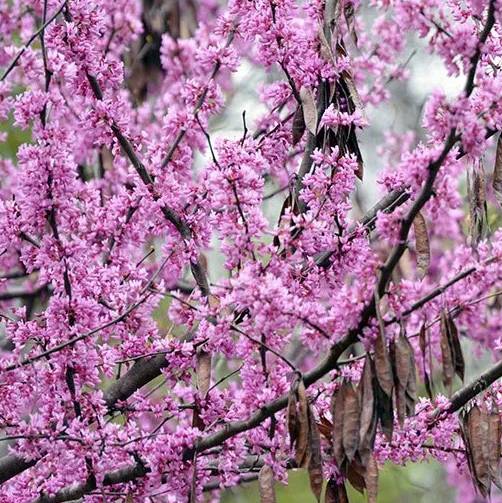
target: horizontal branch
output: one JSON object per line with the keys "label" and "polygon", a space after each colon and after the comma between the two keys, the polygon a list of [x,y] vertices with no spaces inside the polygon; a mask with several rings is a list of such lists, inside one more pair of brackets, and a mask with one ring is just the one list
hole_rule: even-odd
{"label": "horizontal branch", "polygon": [[111,385],[104,393],[104,400],[109,411],[113,411],[117,402],[126,400],[135,392],[160,375],[162,369],[167,367],[166,354],[160,354],[150,358],[143,358],[136,361],[129,371]]}
{"label": "horizontal branch", "polygon": [[[59,491],[55,494],[51,496],[47,495],[40,496],[34,503],[61,503],[67,501],[77,500],[81,498],[86,494],[93,491],[97,486],[94,478],[83,483],[70,486]],[[147,474],[148,470],[142,463],[137,463],[132,466],[123,468],[109,473],[104,476],[103,486],[111,486],[116,484],[130,482]]]}
{"label": "horizontal branch", "polygon": [[486,389],[497,380],[502,377],[502,359],[483,373],[476,379],[453,394],[450,400],[450,405],[447,410],[450,413],[457,411],[477,395]]}
{"label": "horizontal branch", "polygon": [[[135,362],[131,369],[115,382],[104,392],[103,399],[110,413],[114,411],[118,402],[127,400],[131,395],[160,375],[162,369],[168,366],[165,354],[157,355],[152,358],[143,358]],[[26,460],[21,456],[14,454],[10,454],[0,458],[0,485],[35,465],[41,459]]]}
{"label": "horizontal branch", "polygon": [[29,276],[35,272],[37,272],[34,270],[29,272],[27,271],[13,271],[0,275],[0,279],[5,280],[24,278]]}
{"label": "horizontal branch", "polygon": [[[263,407],[248,420],[229,423],[221,430],[196,443],[196,447],[186,454],[185,458],[190,460],[195,450],[199,453],[220,444],[230,437],[259,425],[263,420],[284,408],[287,404],[288,396],[286,395]],[[437,408],[433,415],[433,419],[439,418],[441,413],[453,413],[457,411],[477,395],[486,389],[502,376],[502,360],[485,372],[471,383],[458,390],[450,399],[450,405],[446,410]],[[69,487],[57,492],[54,496],[36,500],[34,503],[60,503],[79,498],[97,487],[93,484],[86,482]],[[144,476],[148,473],[147,468],[137,463],[128,467],[105,475],[104,486],[129,482]],[[312,384],[312,379],[316,377],[312,371],[303,378],[306,385]]]}
{"label": "horizontal branch", "polygon": [[26,460],[20,456],[14,454],[10,454],[0,458],[0,485],[33,466],[39,461],[38,459]]}

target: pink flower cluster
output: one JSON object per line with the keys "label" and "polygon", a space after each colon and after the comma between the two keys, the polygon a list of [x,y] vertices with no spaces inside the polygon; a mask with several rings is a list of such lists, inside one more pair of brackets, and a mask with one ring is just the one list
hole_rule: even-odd
{"label": "pink flower cluster", "polygon": [[[379,328],[374,308],[375,290],[382,286],[380,308],[387,342],[405,329],[414,351],[420,378],[441,372],[440,312],[452,311],[464,344],[499,360],[501,347],[502,232],[498,229],[500,208],[487,180],[492,177],[494,134],[502,129],[502,0],[372,0],[362,13],[359,0],[244,0],[184,2],[60,0],[0,0],[0,122],[11,125],[0,141],[6,142],[21,129],[30,136],[12,159],[0,156],[0,450],[0,502],[63,501],[66,494],[85,501],[199,501],[206,490],[217,496],[223,488],[236,485],[265,462],[285,482],[292,457],[285,407],[294,376],[304,376],[316,422],[331,421],[330,397],[343,379],[358,382],[361,375],[360,351],[372,352]],[[423,57],[439,57],[449,74],[465,79],[465,87],[455,99],[435,91],[425,103],[419,142],[412,131],[387,131],[379,151],[387,167],[377,176],[382,196],[399,191],[398,201],[365,214],[357,202],[366,145],[356,140],[361,128],[370,133],[380,106],[393,98],[391,81],[406,79],[407,36],[425,39]],[[451,483],[459,487],[468,477],[457,418],[450,413],[431,423],[433,412],[450,404],[443,391],[432,399],[421,396],[415,414],[396,426],[392,443],[378,432],[375,445],[376,461],[402,464],[434,458],[446,464]],[[256,69],[262,85],[252,91],[264,111],[254,123],[243,121],[242,132],[213,136],[228,118],[228,108],[244,112],[242,104],[234,100],[236,75],[243,63]],[[418,275],[419,236],[407,219],[417,203],[427,225],[430,258],[425,278]],[[483,161],[488,174],[476,180],[475,209],[466,208],[464,174]],[[327,438],[322,438],[325,477],[338,473]],[[487,206],[484,240],[467,235]],[[417,335],[424,324],[428,326],[427,351],[432,357],[424,358]],[[341,347],[347,350],[339,362],[328,360]],[[502,405],[497,385],[487,392]]]}

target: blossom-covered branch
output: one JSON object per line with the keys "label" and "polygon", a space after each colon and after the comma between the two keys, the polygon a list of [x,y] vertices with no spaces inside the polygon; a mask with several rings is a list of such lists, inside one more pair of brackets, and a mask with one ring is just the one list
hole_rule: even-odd
{"label": "blossom-covered branch", "polygon": [[[482,392],[498,379],[502,377],[502,361],[491,367],[471,383],[457,391],[446,406],[433,412],[432,416],[440,416],[445,409],[450,414],[459,410],[477,395]],[[233,435],[253,428],[263,420],[287,405],[287,397],[283,400],[277,401],[277,404],[285,402],[278,407],[272,404],[260,410],[261,421],[254,417],[244,423],[228,425],[225,435],[220,435],[206,440],[197,446],[198,452],[214,447]],[[38,503],[58,503],[78,499],[93,490],[97,486],[86,483],[64,489],[52,496],[43,496],[35,501]],[[123,483],[143,477],[148,473],[142,463],[138,463],[105,475],[103,486]]]}
{"label": "blossom-covered branch", "polygon": [[[472,363],[465,347],[485,352],[498,363],[501,349],[502,234],[499,228],[502,185],[502,140],[492,141],[502,127],[500,58],[502,53],[501,0],[438,1],[377,0],[364,4],[357,0],[206,0],[198,2],[39,0],[27,9],[21,0],[0,0],[0,119],[7,133],[0,133],[0,449],[0,502],[103,501],[196,501],[257,477],[263,501],[273,501],[274,482],[285,482],[290,467],[306,467],[317,500],[327,479],[325,501],[344,501],[348,482],[375,502],[379,465],[438,459],[457,483],[472,479],[461,495],[465,502],[497,491],[500,451],[500,362],[467,385]],[[429,58],[463,86],[458,95],[432,92],[415,118],[405,96],[408,73]],[[9,158],[10,146],[20,137],[22,143]],[[381,120],[392,108],[397,120]],[[366,211],[369,199],[379,201]]]}

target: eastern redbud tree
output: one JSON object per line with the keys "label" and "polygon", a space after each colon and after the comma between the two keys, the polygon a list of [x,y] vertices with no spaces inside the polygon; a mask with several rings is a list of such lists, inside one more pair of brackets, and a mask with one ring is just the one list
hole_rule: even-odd
{"label": "eastern redbud tree", "polygon": [[[30,137],[13,158],[0,158],[0,301],[3,344],[0,356],[0,502],[124,501],[167,502],[217,501],[223,489],[258,478],[262,502],[275,502],[275,484],[287,482],[288,470],[305,467],[316,499],[346,503],[348,483],[376,502],[380,466],[439,459],[464,501],[497,500],[501,451],[502,365],[502,233],[497,228],[502,198],[502,141],[496,142],[502,126],[502,0],[184,0],[32,0],[0,0],[0,120]],[[441,62],[449,76],[463,83],[456,97],[434,91],[421,111],[419,133],[388,130],[380,146],[360,138],[372,138],[372,120],[396,99],[391,83],[407,78],[411,46]],[[262,83],[253,91],[261,104],[259,119],[248,121],[241,103],[231,99],[243,63],[255,68]],[[375,189],[381,199],[368,211],[359,205],[369,147],[383,160]],[[214,121],[226,121],[228,107],[243,115],[239,133],[214,136]],[[464,358],[467,350],[488,353],[492,361],[483,374],[467,379],[472,358]],[[263,210],[270,200],[277,201],[273,218]]]}

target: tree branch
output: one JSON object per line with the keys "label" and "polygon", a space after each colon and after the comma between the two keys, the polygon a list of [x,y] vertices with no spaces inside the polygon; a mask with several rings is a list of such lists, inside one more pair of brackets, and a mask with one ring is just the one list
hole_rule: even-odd
{"label": "tree branch", "polygon": [[502,360],[501,360],[487,370],[476,379],[453,394],[450,400],[450,405],[447,412],[452,413],[457,411],[477,395],[486,389],[497,380],[502,377]]}
{"label": "tree branch", "polygon": [[[84,483],[72,485],[57,492],[53,496],[45,495],[40,496],[34,503],[59,503],[67,501],[77,500],[98,487],[95,480],[90,480]],[[120,483],[130,482],[147,474],[149,470],[141,463],[138,462],[132,466],[123,468],[109,473],[104,476],[103,486],[111,486]]]}
{"label": "tree branch", "polygon": [[476,50],[470,61],[470,68],[464,90],[467,97],[473,92],[477,66],[481,56],[483,43],[485,43],[495,22],[495,0],[490,0],[488,10],[486,23],[482,33],[481,33]]}
{"label": "tree branch", "polygon": [[[165,353],[151,358],[143,358],[137,361],[126,374],[112,384],[104,393],[103,398],[109,412],[113,412],[116,408],[117,402],[127,400],[132,394],[157,377],[161,374],[161,369],[168,367]],[[35,465],[41,459],[26,460],[22,457],[14,454],[10,454],[0,458],[0,485],[10,479]]]}
{"label": "tree branch", "polygon": [[104,324],[89,331],[74,337],[45,351],[31,357],[27,358],[16,364],[11,365],[4,368],[3,371],[11,371],[30,364],[73,345],[78,342],[91,336],[122,321],[135,309],[148,299],[149,294],[147,294],[134,304],[130,306],[122,313],[115,318]]}
{"label": "tree branch", "polygon": [[[155,187],[154,180],[144,165],[139,158],[130,142],[124,135],[116,123],[112,122],[111,128],[115,137],[138,174],[145,185],[150,188],[151,194],[155,201],[160,200],[160,195],[156,192]],[[173,210],[166,205],[162,205],[161,210],[164,216],[179,232],[183,239],[188,240],[192,238],[192,231],[186,222]],[[204,268],[199,260],[191,261],[191,268],[193,276],[203,295],[208,296],[210,291],[207,276]],[[103,100],[103,93],[96,78],[88,73],[86,74],[91,88],[96,99]]]}
{"label": "tree branch", "polygon": [[[449,135],[441,152],[437,159],[428,165],[428,175],[424,186],[401,225],[400,234],[400,243],[395,246],[383,267],[377,285],[379,296],[383,296],[393,270],[406,248],[407,237],[414,219],[416,215],[433,194],[433,184],[442,164],[458,139],[453,129]],[[219,444],[241,432],[254,428],[280,410],[286,407],[289,395],[285,395],[262,407],[247,420],[228,423],[221,430],[198,441],[194,447],[194,451],[201,452]],[[319,365],[304,376],[304,383],[307,388],[336,367],[338,360],[342,353],[356,341],[364,328],[373,317],[375,313],[375,303],[373,295],[372,298],[363,310],[360,321],[357,327],[349,330],[348,334],[332,347],[328,355]],[[491,0],[491,7],[495,0]],[[486,25],[490,24],[489,18]]]}
{"label": "tree branch", "polygon": [[[263,420],[286,406],[288,398],[286,395],[263,407],[246,421],[238,421],[229,423],[220,431],[207,437],[201,441],[197,442],[194,448],[198,453],[221,444],[230,437],[259,425]],[[449,407],[445,409],[436,409],[431,416],[433,421],[439,419],[440,415],[445,412],[449,414],[456,412],[473,398],[487,388],[494,382],[502,376],[502,360],[486,371],[479,377],[471,383],[458,390],[451,398]],[[107,486],[116,484],[129,482],[144,476],[148,473],[148,469],[139,463],[105,475],[103,485]],[[87,482],[60,490],[54,496],[37,499],[34,503],[60,503],[79,498],[97,487]],[[303,378],[306,385],[312,384],[311,380],[313,376],[312,372]],[[185,459],[192,459],[192,450],[186,454]]]}
{"label": "tree branch", "polygon": [[[392,273],[406,247],[406,241],[415,216],[431,197],[434,182],[439,169],[458,139],[454,130],[451,130],[439,158],[428,166],[429,173],[424,187],[411,207],[400,228],[401,242],[393,249],[381,271],[377,287],[379,293],[383,295]],[[248,420],[230,422],[222,429],[199,440],[192,450],[188,450],[185,454],[189,460],[194,451],[201,452],[221,444],[226,440],[240,433],[256,427],[267,418],[286,407],[289,398],[285,395],[261,407]],[[310,386],[336,367],[340,355],[352,344],[373,316],[375,307],[372,299],[363,310],[358,326],[350,330],[345,337],[332,347],[327,357],[316,367],[304,376],[305,387]],[[502,362],[499,362],[484,373],[477,379],[454,394],[447,412],[452,413],[456,411],[502,376]],[[471,66],[464,91],[468,96],[472,93],[477,65],[481,57],[481,45],[485,42],[494,23],[494,0],[490,1],[487,22],[480,38],[477,50],[471,61]],[[63,489],[51,497],[42,496],[38,501],[41,503],[66,501],[79,498],[95,488],[95,482],[89,481]],[[147,470],[140,462],[135,465],[107,474],[104,480],[104,485],[111,485],[131,481],[146,474]],[[396,203],[401,195],[390,204],[397,206],[403,202]],[[0,459],[0,468],[3,468],[2,461]],[[128,389],[135,388],[132,383]],[[124,147],[114,131],[118,141]],[[130,147],[128,140],[123,137],[127,143]]]}
{"label": "tree branch", "polygon": [[[196,103],[192,114],[196,117],[201,109],[209,91],[209,84],[216,76],[221,66],[221,62],[218,60],[214,65],[208,82]],[[167,167],[179,145],[186,134],[186,129],[181,129],[175,138],[165,157],[164,158],[161,163],[161,168],[163,169]],[[235,31],[231,31],[226,42],[225,48],[228,48],[232,42],[235,35]]]}
{"label": "tree branch", "polygon": [[[372,228],[376,219],[378,212],[391,213],[394,209],[403,204],[409,199],[409,195],[404,188],[394,190],[385,196],[369,210],[366,213],[361,219],[349,227],[348,232],[350,234],[354,233],[358,228],[359,226]],[[321,267],[327,267],[329,264],[329,260],[335,251],[331,250],[317,254],[314,258],[315,264]]]}
{"label": "tree branch", "polygon": [[419,309],[432,300],[446,291],[451,286],[472,274],[478,270],[474,265],[462,271],[447,282],[435,288],[427,294],[425,295],[413,304],[407,309],[402,312],[399,318],[395,316],[385,321],[385,325],[389,325],[396,322],[400,318],[408,316],[415,311]]}
{"label": "tree branch", "polygon": [[26,460],[21,457],[14,454],[10,454],[0,458],[0,485],[17,475],[30,468],[36,464],[40,459]]}
{"label": "tree branch", "polygon": [[118,401],[124,401],[139,389],[157,377],[161,374],[161,369],[166,368],[168,365],[165,354],[160,354],[150,358],[143,358],[135,362],[128,372],[110,386],[105,392],[103,397],[106,405],[109,411],[113,411]]}
{"label": "tree branch", "polygon": [[172,255],[172,252],[165,259],[149,280],[139,294],[140,299],[126,308],[121,314],[102,325],[82,334],[76,336],[66,341],[36,355],[25,359],[18,363],[9,366],[3,369],[3,371],[10,371],[20,367],[25,366],[66,348],[72,346],[76,343],[93,335],[122,321],[129,316],[129,314],[146,301],[150,296],[149,289],[165,266]]}
{"label": "tree branch", "polygon": [[[367,211],[365,215],[355,223],[348,228],[348,233],[353,234],[359,226],[365,227],[369,230],[373,230],[377,215],[379,211],[387,214],[408,201],[410,196],[406,187],[403,187],[390,192],[374,205],[371,209]],[[330,258],[336,251],[331,250],[315,254],[314,261],[317,266],[324,267],[328,267]],[[485,137],[487,140],[498,132],[492,129],[487,129]],[[466,154],[461,147],[456,158],[458,160],[464,157]]]}
{"label": "tree branch", "polygon": [[45,29],[50,23],[52,23],[63,10],[66,5],[67,1],[65,0],[56,12],[35,32],[31,36],[24,46],[22,48],[16,55],[12,61],[6,69],[3,74],[0,78],[1,83],[11,72],[16,66],[18,62],[21,57],[31,44]]}

